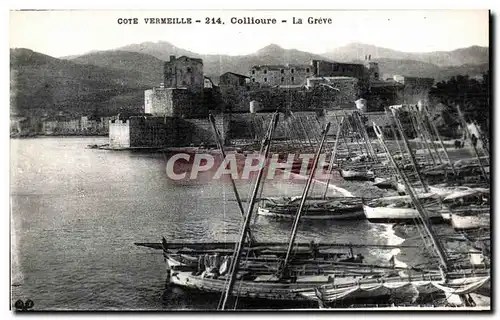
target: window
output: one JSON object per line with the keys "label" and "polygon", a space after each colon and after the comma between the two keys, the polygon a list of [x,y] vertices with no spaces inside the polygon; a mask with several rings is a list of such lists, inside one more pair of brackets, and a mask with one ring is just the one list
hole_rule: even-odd
{"label": "window", "polygon": [[283,83],[285,79],[284,77],[281,77],[281,83]]}
{"label": "window", "polygon": [[291,73],[293,74],[294,73],[294,69],[291,69]]}
{"label": "window", "polygon": [[255,70],[252,70],[252,75],[254,75],[255,74]]}
{"label": "window", "polygon": [[293,84],[294,80],[294,77],[291,77],[291,81]]}
{"label": "window", "polygon": [[279,70],[281,71],[281,74],[284,74],[284,69]]}
{"label": "window", "polygon": [[173,72],[173,69],[171,67],[170,69],[170,74],[174,73]]}
{"label": "window", "polygon": [[264,82],[267,82],[267,78],[264,78]]}
{"label": "window", "polygon": [[186,81],[183,80],[182,83],[182,85],[186,85]]}
{"label": "window", "polygon": [[192,72],[192,69],[190,67],[186,67],[188,68],[186,69],[188,73]]}
{"label": "window", "polygon": [[267,74],[267,70],[264,70],[264,74]]}
{"label": "window", "polygon": [[255,78],[252,78],[252,82],[255,82]]}
{"label": "window", "polygon": [[338,71],[339,69],[339,67],[336,63],[333,68],[334,71]]}
{"label": "window", "polygon": [[308,68],[306,68],[306,73],[309,73],[310,71],[310,69]]}

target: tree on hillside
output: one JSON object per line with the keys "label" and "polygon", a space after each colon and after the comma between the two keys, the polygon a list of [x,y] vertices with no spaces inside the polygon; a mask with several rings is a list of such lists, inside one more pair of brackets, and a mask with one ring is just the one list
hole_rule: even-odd
{"label": "tree on hillside", "polygon": [[487,134],[489,133],[490,109],[490,71],[483,75],[482,82],[467,76],[460,76],[452,77],[450,80],[437,83],[431,90],[429,94],[431,99],[435,103],[441,103],[447,106],[446,115],[442,118],[447,121],[447,126],[457,126],[459,122],[456,106],[459,105],[467,122],[471,122],[476,121]]}

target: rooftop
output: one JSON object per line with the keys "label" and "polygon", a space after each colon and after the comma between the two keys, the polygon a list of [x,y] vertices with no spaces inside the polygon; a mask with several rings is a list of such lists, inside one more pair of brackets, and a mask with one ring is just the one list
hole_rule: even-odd
{"label": "rooftop", "polygon": [[231,74],[238,77],[243,78],[248,78],[250,77],[240,74],[239,74],[232,72],[226,72],[222,74],[221,77],[227,74]]}
{"label": "rooftop", "polygon": [[252,67],[251,69],[265,69],[263,68],[270,70],[277,70],[289,68],[294,68],[301,69],[311,68],[311,65],[305,64],[283,64],[279,65],[257,65]]}

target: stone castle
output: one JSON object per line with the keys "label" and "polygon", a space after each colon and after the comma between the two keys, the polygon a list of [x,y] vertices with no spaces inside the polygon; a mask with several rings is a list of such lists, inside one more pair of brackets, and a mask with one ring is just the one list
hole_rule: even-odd
{"label": "stone castle", "polygon": [[[209,111],[215,114],[217,127],[224,140],[259,138],[272,111],[279,110],[285,115],[293,111],[294,117],[282,117],[288,120],[281,123],[276,139],[304,138],[308,131],[312,134],[320,131],[323,123],[338,112],[344,113],[355,110],[355,101],[361,98],[367,99],[368,113],[376,117],[388,105],[403,103],[416,103],[433,84],[433,79],[413,78],[397,76],[392,79],[381,80],[378,63],[365,56],[365,64],[344,63],[316,60],[306,65],[261,65],[250,68],[247,76],[228,71],[220,76],[218,86],[212,80],[204,76],[202,60],[185,56],[177,57],[171,55],[169,61],[164,62],[163,81],[159,87],[146,90],[144,94],[144,114],[125,118],[118,117],[109,121],[109,143],[111,148],[157,148],[206,144],[215,145],[213,130],[208,120]],[[302,134],[297,130],[299,123],[302,127]]]}

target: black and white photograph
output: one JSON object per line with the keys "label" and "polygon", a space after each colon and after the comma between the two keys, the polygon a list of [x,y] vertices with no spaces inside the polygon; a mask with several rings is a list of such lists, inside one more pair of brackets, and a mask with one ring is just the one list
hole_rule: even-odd
{"label": "black and white photograph", "polygon": [[186,10],[67,10],[9,9],[10,138],[7,143],[9,156],[9,209],[9,304],[11,313],[78,311],[160,311],[165,313],[204,311],[305,311],[309,312],[382,311],[461,311],[485,313],[492,311],[492,161],[493,112],[491,31],[494,14],[488,9],[341,10],[251,9]]}

